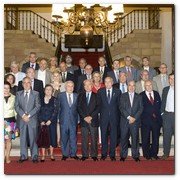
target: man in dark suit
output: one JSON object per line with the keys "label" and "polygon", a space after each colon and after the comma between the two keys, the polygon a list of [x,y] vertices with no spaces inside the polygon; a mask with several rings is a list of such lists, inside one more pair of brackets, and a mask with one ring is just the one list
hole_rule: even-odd
{"label": "man in dark suit", "polygon": [[62,78],[62,82],[65,83],[67,81],[73,81],[74,83],[74,75],[68,72],[67,71],[67,66],[65,62],[61,62],[59,65],[61,73]]}
{"label": "man in dark suit", "polygon": [[[142,96],[143,104],[143,111],[141,117],[141,129],[142,145],[143,155],[147,160],[151,159],[155,159],[156,160],[160,158],[156,155],[158,155],[159,147],[159,141],[160,129],[162,124],[161,109],[161,99],[159,94],[157,91],[153,91],[152,83],[153,82],[149,80],[145,82],[145,91],[143,91],[140,95]],[[150,145],[150,135],[152,131],[152,145]]]}
{"label": "man in dark suit", "polygon": [[97,159],[98,153],[98,131],[99,121],[98,117],[99,109],[99,99],[97,98],[97,94],[93,93],[92,90],[93,84],[91,80],[85,80],[84,82],[84,86],[85,92],[79,94],[78,101],[78,110],[80,117],[81,128],[82,140],[82,156],[81,160],[83,161],[89,158],[89,135],[90,133],[91,143],[91,157],[94,161],[98,161],[98,157]]}
{"label": "man in dark suit", "polygon": [[103,83],[106,76],[107,78],[107,72],[111,71],[111,69],[110,68],[106,66],[106,61],[104,57],[99,57],[98,61],[99,65],[99,66],[94,68],[93,72],[97,71],[100,72],[101,76],[101,80]]}
{"label": "man in dark suit", "polygon": [[82,58],[80,59],[79,60],[79,69],[74,71],[74,74],[75,82],[77,82],[79,76],[86,74],[85,73],[85,67],[87,64],[87,63],[86,59]]}
{"label": "man in dark suit", "polygon": [[30,146],[31,155],[33,163],[37,163],[38,161],[38,148],[36,143],[37,135],[38,117],[38,113],[40,109],[41,105],[40,103],[39,94],[37,91],[31,90],[31,80],[29,77],[25,77],[24,79],[23,77],[23,88],[25,88],[21,91],[17,92],[16,96],[15,105],[15,109],[17,113],[17,119],[19,122],[20,134],[20,154],[21,156],[19,160],[19,163],[21,163],[27,160],[28,160],[28,156],[27,135],[29,140]]}
{"label": "man in dark suit", "polygon": [[137,162],[140,161],[139,156],[139,133],[140,117],[143,110],[142,97],[136,93],[135,92],[135,83],[134,81],[130,81],[128,84],[128,92],[125,93],[121,95],[120,104],[121,118],[120,122],[121,136],[120,147],[121,145],[121,159],[119,160],[123,161],[127,158],[128,152],[128,148],[129,134],[130,134],[132,141],[131,145],[132,155],[133,159]]}
{"label": "man in dark suit", "polygon": [[102,153],[101,160],[105,160],[107,158],[108,146],[108,135],[110,132],[110,150],[109,155],[112,161],[114,161],[116,160],[115,155],[115,150],[117,143],[117,125],[120,117],[120,113],[119,106],[121,93],[122,92],[117,89],[113,88],[113,79],[110,77],[106,77],[105,80],[105,88],[103,88],[98,91],[98,95],[100,99],[100,123],[101,133],[102,149]]}
{"label": "man in dark suit", "polygon": [[[31,86],[32,90],[38,91],[40,96],[40,100],[41,99],[44,97],[43,82],[41,80],[35,79],[35,70],[33,68],[29,67],[30,68],[27,68],[26,72],[26,76],[30,78],[31,80]],[[23,89],[22,81],[19,81],[18,86],[18,91],[24,90]]]}
{"label": "man in dark suit", "polygon": [[119,83],[119,79],[120,69],[119,71],[120,67],[120,64],[118,59],[117,59],[113,61],[113,65],[111,66],[113,66],[113,70],[108,72],[107,71],[107,76],[111,77],[113,80],[114,84]]}
{"label": "man in dark suit", "polygon": [[72,158],[76,160],[79,160],[79,158],[80,157],[76,156],[77,148],[77,132],[76,132],[78,121],[77,99],[78,98],[76,93],[73,93],[74,89],[74,85],[73,81],[66,81],[65,86],[66,91],[59,94],[58,97],[57,102],[57,106],[56,104],[58,111],[60,124],[61,142],[62,156],[63,154],[62,160],[65,161],[68,157]]}
{"label": "man in dark suit", "polygon": [[36,58],[37,60],[36,53],[34,52],[30,52],[29,59],[30,60],[22,65],[22,70],[21,71],[25,73],[26,73],[26,69],[30,67],[31,67],[35,70],[38,70],[39,68],[39,64],[36,63]]}
{"label": "man in dark suit", "polygon": [[170,74],[169,77],[169,82],[170,86],[168,86],[163,89],[162,98],[162,103],[161,108],[163,123],[163,150],[164,154],[162,157],[162,159],[167,159],[169,156],[170,151],[171,147],[171,143],[172,135],[174,134],[175,128],[175,120],[174,103],[174,74]]}
{"label": "man in dark suit", "polygon": [[85,67],[85,74],[78,77],[78,81],[76,87],[76,92],[79,93],[84,91],[84,87],[83,84],[84,80],[88,79],[92,79],[92,75],[93,69],[91,65],[87,64]]}

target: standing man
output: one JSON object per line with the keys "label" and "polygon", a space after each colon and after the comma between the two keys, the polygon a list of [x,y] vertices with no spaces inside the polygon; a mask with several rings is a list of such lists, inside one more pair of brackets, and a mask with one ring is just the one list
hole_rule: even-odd
{"label": "standing man", "polygon": [[65,83],[67,81],[73,81],[74,83],[74,75],[71,73],[67,71],[67,64],[65,62],[61,62],[59,65],[60,70],[62,78],[62,82]]}
{"label": "standing man", "polygon": [[29,67],[31,67],[36,70],[40,69],[39,68],[39,64],[36,62],[37,56],[36,58],[36,53],[34,52],[30,52],[29,59],[30,60],[22,65],[22,70],[21,71],[25,73],[26,73],[26,69]]}
{"label": "standing man", "polygon": [[113,70],[108,72],[107,71],[107,76],[111,77],[113,80],[114,84],[119,83],[119,79],[120,69],[119,71],[120,67],[120,64],[118,59],[117,59],[113,61],[113,65],[111,66],[113,66]]}
{"label": "standing man", "polygon": [[75,93],[73,93],[74,89],[74,85],[73,81],[66,81],[65,86],[66,91],[59,94],[57,101],[57,105],[59,117],[60,125],[61,140],[62,156],[63,154],[62,160],[64,161],[69,157],[76,159],[74,160],[78,160],[80,159],[76,156],[77,148],[77,134],[76,130],[78,122],[77,100],[77,96],[79,96]]}
{"label": "standing man", "polygon": [[137,77],[138,73],[137,69],[132,66],[132,58],[130,56],[126,56],[124,59],[125,63],[125,66],[120,68],[121,73],[122,72],[125,72],[127,75],[127,82],[132,81],[132,80],[137,81]]}
{"label": "standing man", "polygon": [[[157,91],[153,91],[152,83],[153,82],[149,80],[145,82],[145,91],[143,91],[140,95],[142,96],[143,104],[143,111],[141,117],[141,129],[142,145],[143,155],[147,160],[151,159],[155,159],[156,160],[160,158],[156,155],[158,155],[159,147],[159,141],[160,129],[162,124],[161,111],[161,101],[159,93]],[[150,145],[150,135],[152,131],[152,145]]]}
{"label": "standing man", "polygon": [[142,60],[142,69],[140,69],[138,73],[138,80],[140,78],[141,72],[143,70],[147,70],[149,74],[149,80],[153,80],[153,77],[157,76],[156,75],[156,70],[154,68],[150,67],[149,62],[149,58],[147,57],[143,57]]}
{"label": "standing man", "polygon": [[77,93],[82,92],[84,91],[84,87],[83,84],[84,80],[88,79],[92,79],[92,77],[93,67],[89,64],[88,63],[85,67],[85,74],[82,75],[78,77],[78,80],[76,88],[76,92],[79,92]]}
{"label": "standing man", "polygon": [[[145,89],[144,85],[145,81],[150,80],[149,77],[149,72],[146,70],[142,70],[141,73],[141,79],[140,80],[136,82],[136,93],[140,94],[140,93],[144,91]],[[153,90],[157,91],[157,86],[155,81],[152,81]]]}
{"label": "standing man", "polygon": [[37,70],[35,71],[35,75],[36,79],[41,80],[43,83],[43,87],[47,86],[46,85],[51,83],[52,74],[47,68],[48,65],[46,59],[42,58],[39,63],[39,70]]}
{"label": "standing man", "polygon": [[140,161],[139,156],[139,135],[140,117],[143,110],[142,97],[136,93],[135,92],[135,83],[134,81],[130,81],[128,84],[128,92],[125,93],[121,95],[120,103],[121,119],[120,123],[121,135],[121,139],[120,143],[121,149],[121,157],[120,161],[125,161],[125,158],[126,160],[128,154],[128,150],[129,134],[130,134],[132,140],[131,143],[131,147],[132,155],[133,159],[137,162]]}
{"label": "standing man", "polygon": [[154,77],[153,80],[156,82],[159,94],[160,94],[160,97],[162,97],[162,92],[164,87],[169,86],[167,71],[167,65],[164,63],[162,63],[159,68],[160,74]]}
{"label": "standing man", "polygon": [[117,128],[118,122],[120,118],[119,104],[120,102],[121,91],[115,88],[113,88],[113,79],[110,77],[106,77],[105,80],[105,88],[103,88],[98,91],[98,95],[100,99],[100,123],[101,133],[102,149],[102,153],[101,160],[105,160],[107,158],[108,148],[108,135],[110,132],[110,150],[109,154],[111,161],[115,161],[116,160],[115,155],[115,150],[117,143]]}
{"label": "standing man", "polygon": [[81,160],[83,161],[89,158],[89,135],[90,133],[91,145],[91,157],[94,161],[98,161],[98,157],[97,159],[98,153],[98,132],[99,120],[98,116],[99,110],[99,99],[97,98],[97,94],[93,93],[92,90],[93,84],[92,80],[85,80],[84,82],[84,86],[85,92],[79,94],[78,103],[78,110],[80,117],[81,130],[82,138],[82,156]]}
{"label": "standing man", "polygon": [[17,120],[19,121],[20,125],[20,156],[19,163],[21,163],[27,160],[28,158],[27,136],[28,133],[31,155],[33,163],[37,163],[38,161],[38,148],[36,142],[37,134],[38,120],[37,116],[40,109],[40,104],[39,93],[35,91],[31,90],[31,80],[28,76],[23,79],[23,86],[24,90],[17,92],[16,96],[15,105],[15,109],[17,113]]}
{"label": "standing man", "polygon": [[[31,89],[35,91],[39,92],[40,97],[41,101],[44,96],[43,83],[41,80],[35,79],[35,70],[33,68],[29,67],[28,69],[27,67],[26,73],[26,77],[29,77],[31,80]],[[18,85],[18,91],[20,91],[24,89],[23,86],[22,81],[20,81]]]}
{"label": "standing man", "polygon": [[169,82],[170,86],[168,86],[163,89],[162,98],[161,112],[164,114],[162,115],[163,121],[163,148],[164,154],[162,158],[162,159],[166,159],[170,156],[169,155],[171,147],[171,143],[172,135],[174,134],[175,128],[175,121],[174,104],[174,74],[170,74],[169,77]]}
{"label": "standing man", "polygon": [[85,67],[87,64],[87,62],[85,58],[80,58],[79,61],[79,69],[74,71],[75,81],[77,81],[79,76],[86,74],[85,73]]}
{"label": "standing man", "polygon": [[99,66],[94,68],[94,71],[93,72],[97,71],[100,72],[101,76],[101,82],[104,82],[105,77],[107,77],[107,73],[112,70],[110,68],[106,66],[106,61],[104,57],[102,56],[103,57],[99,57],[98,62]]}

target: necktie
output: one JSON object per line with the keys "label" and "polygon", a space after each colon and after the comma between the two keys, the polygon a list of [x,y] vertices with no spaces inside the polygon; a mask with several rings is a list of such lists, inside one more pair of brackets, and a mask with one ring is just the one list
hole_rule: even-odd
{"label": "necktie", "polygon": [[65,74],[64,72],[62,78],[63,82],[65,82]]}
{"label": "necktie", "polygon": [[154,101],[153,97],[152,96],[150,92],[149,95],[149,96],[151,104],[153,105]]}
{"label": "necktie", "polygon": [[34,68],[34,64],[31,64],[31,67]]}
{"label": "necktie", "polygon": [[134,94],[130,93],[130,98],[131,108],[133,104],[133,95]]}
{"label": "necktie", "polygon": [[123,83],[122,86],[122,93],[125,93],[125,88]]}
{"label": "necktie", "polygon": [[73,106],[72,105],[72,103],[71,94],[67,94],[69,95],[69,107]]}
{"label": "necktie", "polygon": [[87,93],[86,102],[87,100],[87,105],[89,105],[89,93]]}
{"label": "necktie", "polygon": [[111,99],[110,94],[110,90],[108,90],[107,99],[108,97],[108,103],[110,103]]}
{"label": "necktie", "polygon": [[131,76],[131,72],[130,67],[128,67],[128,70],[127,73],[129,79]]}
{"label": "necktie", "polygon": [[119,79],[119,71],[116,71],[116,80],[118,83]]}
{"label": "necktie", "polygon": [[25,94],[24,98],[25,106],[25,113],[27,113],[27,109],[28,101],[28,91],[26,91]]}

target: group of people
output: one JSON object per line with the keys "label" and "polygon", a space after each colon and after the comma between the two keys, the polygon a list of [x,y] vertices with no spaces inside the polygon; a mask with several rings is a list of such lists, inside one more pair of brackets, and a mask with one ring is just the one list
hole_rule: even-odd
{"label": "group of people", "polygon": [[[163,150],[164,154],[162,159],[167,159],[170,153],[172,136],[174,132],[175,117],[174,112],[174,73],[167,75],[167,67],[165,63],[162,63],[159,68],[160,74],[157,74],[154,68],[150,67],[148,57],[142,57],[142,69],[137,69],[132,66],[132,58],[128,56],[124,57],[125,66],[121,67],[118,59],[113,61],[112,68],[107,67],[105,58],[100,56],[98,60],[99,66],[94,68],[82,57],[79,61],[79,67],[74,65],[71,55],[66,56],[65,61],[61,61],[59,65],[56,57],[50,58],[49,63],[44,57],[37,63],[36,53],[31,52],[29,56],[29,61],[22,65],[21,71],[18,63],[13,61],[10,67],[11,71],[5,75],[4,90],[4,118],[5,162],[10,164],[10,153],[12,141],[20,134],[20,158],[18,162],[21,163],[28,160],[28,146],[30,147],[31,157],[34,163],[38,163],[39,147],[41,150],[41,162],[45,162],[46,149],[50,149],[50,160],[55,161],[53,150],[56,147],[60,146],[62,153],[62,161],[71,158],[84,161],[90,157],[94,161],[98,161],[98,143],[100,138],[101,148],[101,156],[100,160],[105,160],[109,156],[112,162],[116,160],[116,147],[120,145],[120,161],[125,161],[128,155],[128,146],[130,136],[131,138],[131,145],[132,157],[136,162],[140,161],[139,144],[140,140],[142,143],[143,156],[148,160],[152,159],[157,160],[158,158],[160,129],[163,128]],[[77,157],[77,129],[79,123],[81,130],[82,157]],[[89,138],[91,142],[89,150]]]}

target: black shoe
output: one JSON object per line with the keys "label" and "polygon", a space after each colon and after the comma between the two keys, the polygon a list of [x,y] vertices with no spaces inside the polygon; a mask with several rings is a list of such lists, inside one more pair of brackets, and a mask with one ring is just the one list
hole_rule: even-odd
{"label": "black shoe", "polygon": [[33,159],[32,162],[34,163],[38,163],[38,159]]}
{"label": "black shoe", "polygon": [[84,161],[89,158],[87,157],[83,157],[82,155],[81,161]]}
{"label": "black shoe", "polygon": [[45,159],[41,159],[40,162],[45,162]]}
{"label": "black shoe", "polygon": [[108,157],[106,156],[101,156],[100,160],[103,161]]}
{"label": "black shoe", "polygon": [[169,156],[164,154],[161,158],[162,160],[166,160]]}
{"label": "black shoe", "polygon": [[110,157],[111,161],[116,161],[116,158],[114,157]]}
{"label": "black shoe", "polygon": [[135,162],[140,162],[140,159],[138,158],[134,158]]}
{"label": "black shoe", "polygon": [[152,160],[152,158],[148,156],[144,158],[146,158],[146,160]]}
{"label": "black shoe", "polygon": [[98,158],[96,157],[92,157],[93,161],[98,161]]}
{"label": "black shoe", "polygon": [[20,163],[24,163],[22,162],[29,160],[27,159],[21,159],[21,158],[16,162]]}
{"label": "black shoe", "polygon": [[157,160],[161,159],[157,156],[153,157],[152,156],[152,160]]}
{"label": "black shoe", "polygon": [[121,157],[120,160],[121,161],[123,161],[124,162],[126,158]]}
{"label": "black shoe", "polygon": [[67,161],[66,160],[68,157],[67,156],[63,156],[61,160],[63,161]]}
{"label": "black shoe", "polygon": [[74,157],[70,157],[76,160],[80,160],[81,159],[77,156],[72,156]]}

